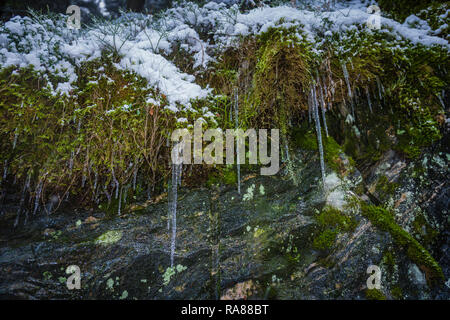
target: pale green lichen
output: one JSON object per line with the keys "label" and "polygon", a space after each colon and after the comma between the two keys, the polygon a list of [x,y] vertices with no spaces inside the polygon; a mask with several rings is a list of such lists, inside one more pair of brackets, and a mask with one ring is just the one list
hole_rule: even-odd
{"label": "pale green lichen", "polygon": [[121,239],[123,234],[122,231],[118,230],[111,230],[99,236],[95,241],[95,243],[105,245],[109,245],[117,242]]}
{"label": "pale green lichen", "polygon": [[244,201],[248,201],[253,199],[254,194],[255,186],[253,183],[247,190],[247,192],[248,193],[244,194],[243,199]]}
{"label": "pale green lichen", "polygon": [[126,299],[128,297],[128,293],[126,289],[125,292],[124,290],[120,298],[118,299],[122,300]]}
{"label": "pale green lichen", "polygon": [[171,279],[171,277],[177,273],[180,273],[187,269],[188,268],[184,266],[179,264],[174,267],[168,267],[164,273],[163,276],[163,283],[165,286],[168,285]]}

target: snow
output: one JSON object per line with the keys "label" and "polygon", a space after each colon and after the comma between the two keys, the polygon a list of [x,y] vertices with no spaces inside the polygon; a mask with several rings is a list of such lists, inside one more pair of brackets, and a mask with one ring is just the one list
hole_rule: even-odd
{"label": "snow", "polygon": [[[172,8],[168,9],[158,18],[153,16],[134,13],[125,13],[117,19],[100,20],[88,28],[84,25],[81,30],[69,30],[66,26],[67,15],[60,15],[51,19],[44,16],[22,17],[15,17],[0,26],[0,67],[4,68],[12,65],[20,67],[34,66],[35,70],[58,80],[53,93],[70,95],[74,83],[77,79],[76,69],[82,62],[100,57],[103,50],[108,49],[116,52],[122,57],[115,67],[124,70],[130,70],[147,79],[149,85],[160,90],[167,98],[169,102],[167,109],[173,112],[192,111],[191,101],[208,97],[211,93],[210,88],[204,88],[197,84],[195,76],[181,71],[168,57],[176,50],[180,50],[193,58],[193,70],[205,69],[226,47],[235,46],[240,37],[259,34],[275,26],[287,27],[298,26],[308,41],[315,45],[314,50],[324,41],[323,36],[329,37],[336,33],[359,28],[364,28],[370,15],[367,11],[367,5],[357,0],[338,2],[335,8],[328,10],[318,10],[309,5],[297,9],[287,5],[272,7],[265,6],[242,13],[238,10],[238,0],[216,0],[202,6],[189,2],[182,2]],[[373,32],[385,32],[392,33],[400,40],[406,40],[415,45],[419,44],[428,46],[439,45],[449,49],[448,41],[436,35],[447,26],[443,24],[439,30],[433,31],[425,21],[413,15],[407,18],[403,24],[381,16],[381,30]],[[203,110],[203,118],[210,118],[214,116],[209,110]],[[209,33],[209,37],[201,36]],[[443,16],[448,16],[448,10]]]}

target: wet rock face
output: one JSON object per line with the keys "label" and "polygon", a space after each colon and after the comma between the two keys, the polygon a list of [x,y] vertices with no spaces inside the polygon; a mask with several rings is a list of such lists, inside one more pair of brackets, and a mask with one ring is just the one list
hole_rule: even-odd
{"label": "wet rock face", "polygon": [[[439,153],[428,160],[426,170],[417,170],[417,164],[405,163],[394,153],[386,154],[384,158],[361,174],[354,167],[345,177],[327,168],[326,190],[320,187],[321,177],[317,153],[304,151],[293,153],[293,165],[276,176],[261,176],[249,173],[244,175],[240,196],[233,186],[220,186],[209,189],[179,189],[175,267],[170,269],[170,234],[167,228],[167,198],[159,197],[160,202],[147,204],[144,209],[108,220],[103,212],[65,212],[49,217],[40,217],[23,228],[13,230],[14,206],[2,208],[5,213],[1,218],[0,267],[0,298],[5,299],[247,299],[253,298],[284,299],[365,299],[370,297],[367,292],[368,266],[375,265],[381,269],[381,286],[378,296],[390,299],[449,299],[448,286],[430,288],[424,271],[409,259],[404,249],[398,246],[389,232],[380,230],[361,214],[361,208],[353,203],[355,199],[366,201],[374,200],[392,207],[399,225],[415,236],[442,266],[446,280],[449,276],[447,229],[448,189],[445,184],[446,174]],[[325,229],[318,215],[328,208],[334,208],[339,212],[353,218],[354,228],[337,228],[329,222],[335,238],[328,247],[317,249],[316,242]],[[71,265],[79,266],[81,275],[81,290],[68,290],[66,268]],[[361,194],[361,183],[365,185],[365,194]],[[381,178],[384,188],[376,187]]]}

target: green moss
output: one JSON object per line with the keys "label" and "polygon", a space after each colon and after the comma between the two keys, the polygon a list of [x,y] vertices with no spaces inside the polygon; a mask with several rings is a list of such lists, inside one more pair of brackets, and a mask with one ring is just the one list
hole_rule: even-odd
{"label": "green moss", "polygon": [[323,227],[328,228],[328,227],[337,229],[337,230],[345,232],[352,231],[356,228],[357,222],[354,217],[350,217],[334,207],[326,206],[315,218],[319,225],[319,226]]}
{"label": "green moss", "polygon": [[338,233],[345,232],[349,232],[354,230],[357,225],[356,219],[345,214],[339,210],[333,207],[327,206],[320,213],[315,216],[315,220],[317,221],[319,227],[320,233],[313,240],[313,247],[316,249],[323,250],[330,249],[334,245],[335,239]]}
{"label": "green moss", "polygon": [[382,175],[378,180],[375,189],[380,200],[383,201],[387,200],[389,197],[393,196],[396,190],[399,186],[399,185],[400,184],[392,182],[392,184],[385,175]]}
{"label": "green moss", "polygon": [[318,150],[317,140],[314,132],[313,129],[307,130],[303,130],[299,129],[301,130],[295,130],[294,136],[294,140],[297,146],[305,150]]}
{"label": "green moss", "polygon": [[434,3],[440,3],[435,0],[398,0],[394,1],[388,0],[379,0],[378,2],[382,11],[385,12],[389,12],[393,17],[401,22],[407,17],[412,14],[416,13],[421,10]]}
{"label": "green moss", "polygon": [[402,300],[403,298],[403,293],[402,289],[398,286],[394,286],[391,291],[391,294],[394,299],[398,300]]}
{"label": "green moss", "polygon": [[371,300],[386,300],[386,296],[383,294],[381,290],[375,289],[367,289],[365,292],[366,299]]}
{"label": "green moss", "polygon": [[393,253],[389,250],[387,250],[384,254],[382,258],[382,262],[388,266],[392,271],[396,264],[396,262],[395,257]]}
{"label": "green moss", "polygon": [[441,267],[439,265],[422,245],[407,232],[400,227],[395,221],[392,213],[381,207],[361,203],[362,214],[366,217],[377,227],[385,231],[389,232],[397,244],[406,248],[408,257],[414,262],[426,273],[428,282],[432,285],[442,281],[444,277]]}
{"label": "green moss", "polygon": [[319,234],[313,241],[313,246],[315,249],[322,250],[326,250],[332,248],[335,242],[336,237],[338,232],[335,230],[327,229]]}
{"label": "green moss", "polygon": [[253,88],[244,112],[252,118],[249,124],[261,127],[269,127],[275,125],[280,129],[282,135],[287,135],[287,121],[296,115],[302,115],[307,108],[306,99],[299,99],[299,94],[307,91],[312,80],[312,68],[314,64],[313,50],[300,28],[292,27],[287,29],[278,27],[269,29],[258,37],[257,63],[253,77]]}
{"label": "green moss", "polygon": [[414,220],[412,223],[412,228],[415,236],[416,236],[423,240],[426,244],[430,244],[436,239],[439,234],[439,232],[432,227],[426,220],[423,214],[419,214]]}
{"label": "green moss", "polygon": [[207,182],[207,186],[210,186],[220,184],[229,185],[233,185],[237,183],[237,178],[236,171],[234,167],[235,166],[229,165],[231,166],[220,166],[216,167],[214,171],[209,175]]}

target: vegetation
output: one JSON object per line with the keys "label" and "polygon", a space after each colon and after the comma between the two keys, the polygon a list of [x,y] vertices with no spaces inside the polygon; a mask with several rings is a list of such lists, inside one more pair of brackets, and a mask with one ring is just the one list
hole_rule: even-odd
{"label": "vegetation", "polygon": [[444,278],[442,270],[438,263],[433,258],[427,250],[407,232],[398,225],[395,221],[392,213],[381,207],[361,203],[362,214],[367,218],[377,227],[390,233],[396,243],[400,246],[406,249],[408,257],[420,267],[425,272],[427,280],[430,284],[436,284],[441,282]]}

